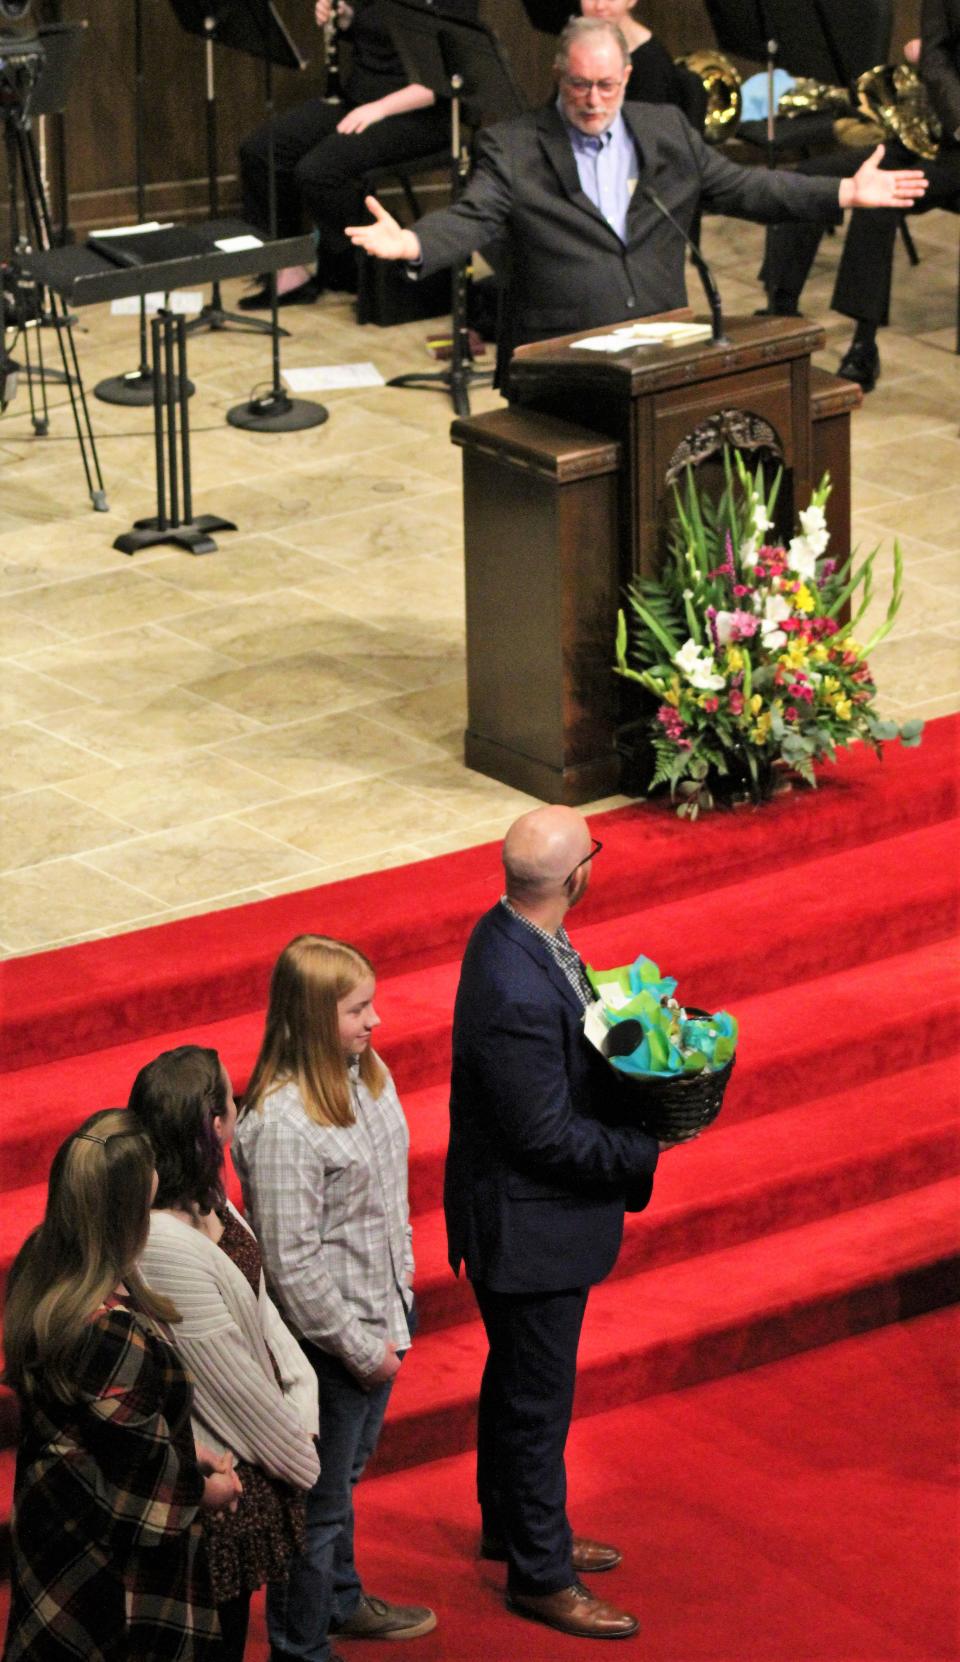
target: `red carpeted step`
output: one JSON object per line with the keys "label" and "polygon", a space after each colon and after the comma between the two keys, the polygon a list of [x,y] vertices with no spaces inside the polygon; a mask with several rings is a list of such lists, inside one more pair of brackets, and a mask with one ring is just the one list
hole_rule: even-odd
{"label": "red carpeted step", "polygon": [[[960,1184],[952,1178],[848,1212],[603,1285],[593,1290],[581,1345],[575,1415],[585,1415],[726,1374],[957,1301],[960,1296],[956,1226]],[[416,1343],[409,1365],[401,1371],[377,1458],[377,1470],[392,1470],[469,1447],[475,1435],[475,1405],[484,1353],[483,1328],[475,1321],[427,1335]]]}
{"label": "red carpeted step", "polygon": [[[737,884],[640,910],[581,929],[579,913],[573,916],[573,932],[582,957],[600,969],[631,961],[641,951],[678,979],[678,997],[709,1008],[729,1007],[735,998],[817,976],[827,961],[833,970],[911,949],[955,932],[960,924],[960,900],[956,879],[960,846],[960,821],[951,821],[785,869],[776,863],[772,871]],[[597,868],[598,886],[605,875]]]}
{"label": "red carpeted step", "polygon": [[[286,941],[304,928],[305,917],[331,934],[358,941],[384,973],[459,956],[471,926],[499,882],[499,845],[492,844],[405,867],[50,953],[17,959],[0,966],[3,1047],[8,1067],[21,1067],[98,1048],[262,1007],[271,964]],[[887,746],[882,765],[863,746],[840,756],[836,769],[824,769],[819,793],[798,793],[753,812],[712,815],[694,825],[678,822],[668,805],[629,807],[597,818],[605,843],[606,878],[584,902],[583,922],[614,916],[650,892],[665,900],[742,881],[750,876],[934,823],[957,813],[956,743],[960,720],[950,717],[928,725],[920,751]]]}
{"label": "red carpeted step", "polygon": [[[726,1123],[900,1070],[906,1061],[943,1054],[955,1033],[960,999],[955,952],[948,941],[735,1002],[742,1029],[738,1060],[723,1109]],[[238,1017],[235,1021],[197,1027],[7,1076],[5,1113],[0,1129],[0,1187],[19,1187],[38,1181],[63,1138],[88,1112],[125,1100],[137,1069],[161,1049],[190,1041],[217,1047],[236,1081],[244,1078],[260,1036],[260,1018]],[[449,965],[387,983],[382,1006],[386,1010],[384,1054],[397,1076],[418,1151],[417,1086],[429,1079],[431,1137],[438,1135],[440,1105],[449,1068],[449,1008],[457,967]],[[435,1139],[430,1157],[434,1175],[438,1170]]]}
{"label": "red carpeted step", "polygon": [[[622,1278],[836,1214],[960,1174],[960,1128],[957,1117],[958,1058],[955,1052],[933,1063],[876,1080],[866,1099],[860,1086],[725,1128],[721,1119],[698,1140],[660,1158],[652,1204],[642,1214],[629,1215],[614,1275]],[[475,1306],[467,1281],[454,1278],[448,1264],[443,1213],[440,1209],[415,1218],[414,1241],[421,1334],[476,1318]]]}
{"label": "red carpeted step", "polygon": [[[943,936],[954,914],[953,822],[870,845],[865,851],[813,861],[731,888],[658,906],[576,931],[583,954],[600,965],[622,961],[643,950],[681,978],[681,995],[714,1006],[734,1003],[752,988],[777,986],[815,972],[829,940],[830,963],[838,967]],[[136,1070],[160,1050],[190,1040],[219,1048],[238,1088],[245,1080],[261,1035],[260,1011],[211,1024],[199,1024],[17,1072],[6,1081],[7,1112],[0,1133],[0,1186],[15,1186],[35,1180],[65,1133],[92,1109],[125,1100]],[[384,1051],[405,1093],[446,1077],[449,1067],[449,1025],[458,971],[453,960],[380,980],[379,1001],[384,1020]],[[24,1158],[21,1141],[26,1131],[32,1152]],[[771,941],[783,936],[783,950],[771,953]],[[845,895],[845,905],[837,912],[836,895]]]}

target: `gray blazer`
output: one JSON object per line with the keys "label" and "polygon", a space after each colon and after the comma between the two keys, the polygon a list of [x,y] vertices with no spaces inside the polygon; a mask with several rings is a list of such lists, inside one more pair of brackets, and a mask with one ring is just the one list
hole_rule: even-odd
{"label": "gray blazer", "polygon": [[[681,238],[637,188],[630,207],[625,245],[581,189],[572,147],[555,105],[495,125],[480,134],[476,167],[458,204],[424,217],[414,227],[421,244],[424,277],[495,243],[505,243],[509,258],[508,295],[504,323],[510,346],[618,322],[686,305],[685,248]],[[836,181],[737,166],[704,142],[676,108],[664,105],[624,104],[624,116],[637,144],[640,182],[649,184],[689,234],[700,209],[766,222],[784,219],[840,221]]]}

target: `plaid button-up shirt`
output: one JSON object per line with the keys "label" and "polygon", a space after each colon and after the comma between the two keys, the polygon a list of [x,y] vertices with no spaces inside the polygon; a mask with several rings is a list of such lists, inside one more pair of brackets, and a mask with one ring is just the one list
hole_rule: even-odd
{"label": "plaid button-up shirt", "polygon": [[583,962],[573,946],[562,924],[555,934],[551,934],[515,909],[507,896],[503,895],[500,902],[509,913],[519,921],[545,944],[585,1008],[593,1002],[595,996],[586,977]]}
{"label": "plaid button-up shirt", "polygon": [[360,1379],[373,1372],[383,1358],[386,1340],[403,1350],[411,1343],[406,1317],[413,1263],[407,1195],[408,1127],[390,1074],[378,1099],[361,1082],[355,1065],[350,1070],[355,1123],[346,1127],[319,1125],[308,1117],[295,1084],[286,1084],[266,1095],[262,1110],[244,1114],[235,1133],[234,1160],[241,1179],[247,1211],[261,1246],[265,1274],[272,1294],[296,1334],[337,1357]]}

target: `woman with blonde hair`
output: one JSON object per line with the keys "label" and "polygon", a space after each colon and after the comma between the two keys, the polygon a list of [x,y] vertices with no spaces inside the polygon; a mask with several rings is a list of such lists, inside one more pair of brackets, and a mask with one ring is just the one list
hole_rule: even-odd
{"label": "woman with blonde hair", "polygon": [[4,1662],[127,1662],[195,1662],[221,1653],[198,1514],[201,1508],[230,1507],[240,1487],[226,1460],[204,1475],[190,1430],[191,1388],[178,1359],[155,1326],[179,1321],[175,1305],[146,1286],[135,1267],[146,1236],[156,1177],[151,1147],[138,1122],[127,1111],[111,1109],[92,1115],[63,1144],[52,1162],[45,1217],[20,1250],[11,1271],[5,1317],[6,1381],[18,1395],[21,1413],[12,1528],[12,1593]]}
{"label": "woman with blonde hair", "polygon": [[303,934],[284,948],[273,971],[264,1036],[238,1124],[234,1157],[272,1291],[316,1372],[320,1396],[320,1478],[308,1498],[305,1550],[294,1560],[286,1585],[268,1588],[267,1617],[273,1657],[295,1656],[309,1662],[331,1662],[330,1636],[396,1639],[415,1637],[433,1629],[436,1616],[426,1607],[393,1605],[363,1591],[353,1558],[353,1489],[376,1445],[392,1384],[411,1338],[413,1261],[407,1195],[408,1130],[391,1076],[370,1043],[377,1024],[374,970],[357,949],[328,937]]}
{"label": "woman with blonde hair", "polygon": [[231,1083],[216,1051],[187,1044],[160,1055],[137,1074],[128,1104],[151,1139],[159,1179],[140,1265],[154,1289],[173,1298],[182,1318],[173,1339],[194,1383],[194,1429],[204,1444],[234,1460],[244,1490],[236,1513],[203,1519],[225,1662],[242,1662],[253,1590],[283,1577],[304,1536],[304,1497],[317,1478],[317,1388],[314,1373],[267,1295],[258,1245],[252,1231],[228,1201],[223,1188],[224,1151],[231,1141],[237,1113]]}

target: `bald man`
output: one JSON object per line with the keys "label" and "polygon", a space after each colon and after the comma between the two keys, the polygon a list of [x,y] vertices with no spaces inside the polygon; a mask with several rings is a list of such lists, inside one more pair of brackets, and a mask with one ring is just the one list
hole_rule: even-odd
{"label": "bald man", "polygon": [[458,1275],[462,1264],[473,1286],[489,1344],[478,1406],[477,1482],[483,1557],[506,1560],[508,1609],[581,1638],[629,1637],[639,1627],[635,1617],[597,1598],[579,1578],[619,1564],[617,1548],[573,1535],[567,1519],[564,1449],[572,1408],[578,1344],[589,1288],[608,1274],[620,1249],[625,1209],[641,1210],[650,1198],[660,1145],[627,1123],[619,1079],[583,1037],[581,1018],[592,995],[563,921],[589,887],[593,859],[600,849],[580,813],[553,805],[534,810],[513,823],[504,841],[505,895],[476,924],[463,961],[454,1017],[450,1129],[444,1192],[450,1264]]}

